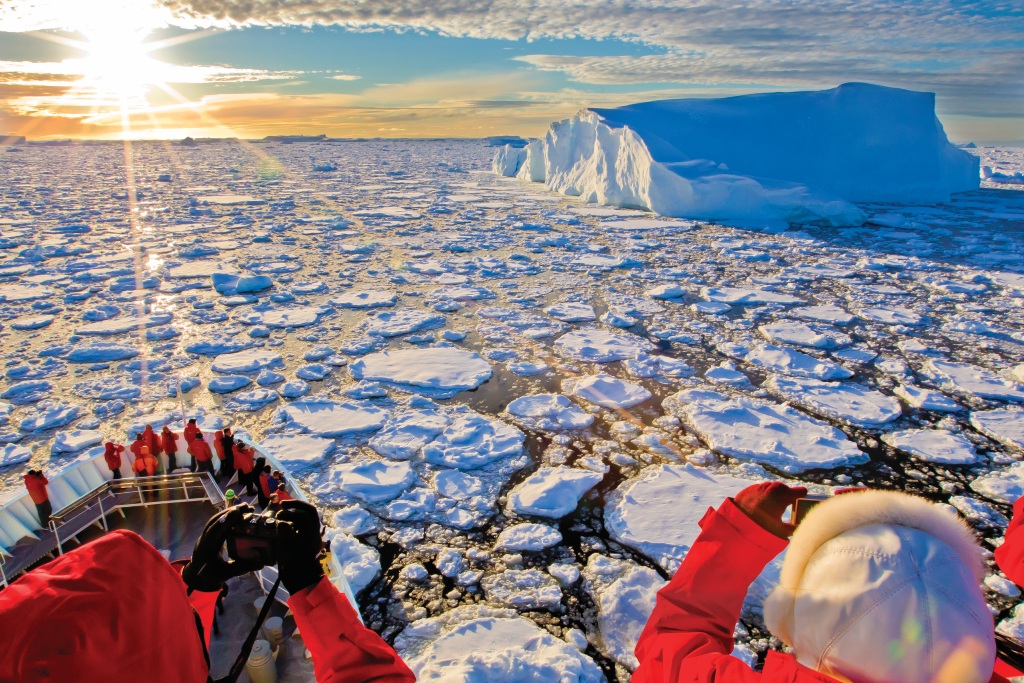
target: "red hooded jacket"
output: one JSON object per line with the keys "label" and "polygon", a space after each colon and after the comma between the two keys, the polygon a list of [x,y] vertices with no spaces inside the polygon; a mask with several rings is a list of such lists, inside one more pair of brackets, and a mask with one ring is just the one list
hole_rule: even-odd
{"label": "red hooded jacket", "polygon": [[153,456],[159,456],[161,453],[161,440],[160,438],[153,429],[151,425],[147,425],[143,433],[143,441]]}
{"label": "red hooded jacket", "polygon": [[124,446],[110,442],[106,442],[105,447],[104,459],[109,469],[113,470],[121,467],[122,463],[121,454],[125,450]]}
{"label": "red hooded jacket", "polygon": [[253,451],[243,445],[242,443],[236,442],[233,448],[233,462],[235,467],[243,473],[247,474],[253,471],[254,465]]}
{"label": "red hooded jacket", "polygon": [[[765,530],[728,499],[716,511],[710,508],[700,523],[702,531],[669,584],[658,592],[655,608],[638,641],[635,654],[640,663],[631,680],[636,683],[837,683],[835,679],[802,665],[790,654],[769,651],[762,673],[755,672],[746,663],[729,655],[734,647],[734,632],[748,588],[770,561],[787,546],[788,542]],[[1006,679],[994,673],[989,683],[1006,683]]]}
{"label": "red hooded jacket", "polygon": [[161,435],[162,447],[164,453],[169,454],[176,454],[177,450],[177,443],[176,441],[179,435],[173,432],[167,427],[165,426],[162,431]]}
{"label": "red hooded jacket", "polygon": [[189,423],[185,425],[183,432],[186,443],[190,443],[195,440],[196,436],[199,432],[199,427],[193,423]]}
{"label": "red hooded jacket", "polygon": [[188,452],[195,457],[197,461],[204,462],[212,459],[212,453],[209,445],[203,439],[195,439],[188,445]]}
{"label": "red hooded jacket", "polygon": [[[190,601],[178,571],[144,540],[130,531],[114,531],[22,576],[0,593],[0,624],[19,624],[0,640],[0,680],[33,683],[172,681],[179,683],[206,683],[208,670]],[[316,679],[321,683],[410,683],[416,679],[397,655],[377,634],[363,626],[346,598],[326,578],[291,597],[288,603],[314,661]],[[212,618],[212,594],[200,594],[196,603],[207,634]],[[153,635],[174,633],[170,639]]]}
{"label": "red hooded jacket", "polygon": [[43,475],[25,474],[23,478],[30,497],[35,504],[40,504],[48,501],[48,494],[46,488],[49,480]]}

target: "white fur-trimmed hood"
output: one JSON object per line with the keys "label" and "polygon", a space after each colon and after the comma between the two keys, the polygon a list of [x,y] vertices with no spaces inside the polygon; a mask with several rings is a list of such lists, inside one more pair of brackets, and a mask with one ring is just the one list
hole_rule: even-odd
{"label": "white fur-trimmed hood", "polygon": [[831,539],[856,528],[880,524],[904,526],[924,531],[947,544],[956,552],[980,582],[985,576],[985,567],[981,549],[970,527],[953,513],[925,499],[901,492],[871,490],[843,494],[830,498],[811,509],[793,534],[780,576],[780,585],[789,588],[797,588],[807,564],[816,551]]}

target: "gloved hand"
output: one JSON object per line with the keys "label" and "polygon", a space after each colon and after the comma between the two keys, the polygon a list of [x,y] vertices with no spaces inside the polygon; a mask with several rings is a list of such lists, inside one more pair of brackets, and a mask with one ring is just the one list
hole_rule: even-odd
{"label": "gloved hand", "polygon": [[291,500],[280,503],[280,510],[277,515],[277,521],[287,523],[278,525],[278,568],[281,581],[291,595],[318,582],[324,574],[319,558],[323,547],[320,517],[315,507],[305,502]]}
{"label": "gloved hand", "polygon": [[795,524],[783,522],[781,518],[785,510],[797,500],[806,496],[808,490],[804,487],[790,487],[780,482],[765,482],[746,487],[735,496],[734,503],[750,518],[763,528],[781,538],[789,538],[795,530]]}
{"label": "gloved hand", "polygon": [[228,536],[244,515],[254,511],[250,506],[242,504],[231,507],[213,516],[208,522],[202,534],[196,543],[191,559],[182,571],[182,578],[189,589],[206,592],[213,592],[219,590],[222,584],[228,579],[261,569],[263,565],[258,562],[249,560],[225,560],[222,555],[222,550]]}

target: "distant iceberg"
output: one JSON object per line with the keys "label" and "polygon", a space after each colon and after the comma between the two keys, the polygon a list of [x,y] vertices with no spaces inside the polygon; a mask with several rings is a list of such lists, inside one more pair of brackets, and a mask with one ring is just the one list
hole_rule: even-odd
{"label": "distant iceberg", "polygon": [[545,183],[552,189],[597,203],[650,210],[669,217],[749,221],[827,222],[836,225],[860,225],[866,215],[851,202],[934,203],[949,201],[950,194],[979,188],[979,158],[950,144],[934,110],[934,94],[852,82],[825,91],[757,94],[718,99],[685,99],[654,101],[612,109],[585,109],[569,119],[553,123],[544,137],[521,149],[505,146],[496,153],[492,166],[496,174]]}

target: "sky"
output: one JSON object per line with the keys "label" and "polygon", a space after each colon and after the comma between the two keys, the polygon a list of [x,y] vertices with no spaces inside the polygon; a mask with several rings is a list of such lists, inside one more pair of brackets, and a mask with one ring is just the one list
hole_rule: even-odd
{"label": "sky", "polygon": [[0,133],[32,138],[105,138],[259,137],[282,134],[325,134],[332,137],[480,137],[492,135],[542,136],[548,124],[589,106],[607,107],[664,98],[725,96],[766,91],[824,89],[852,80],[936,92],[938,115],[952,141],[1008,144],[1024,142],[1024,4],[1018,0],[817,0],[194,0],[0,0]]}

